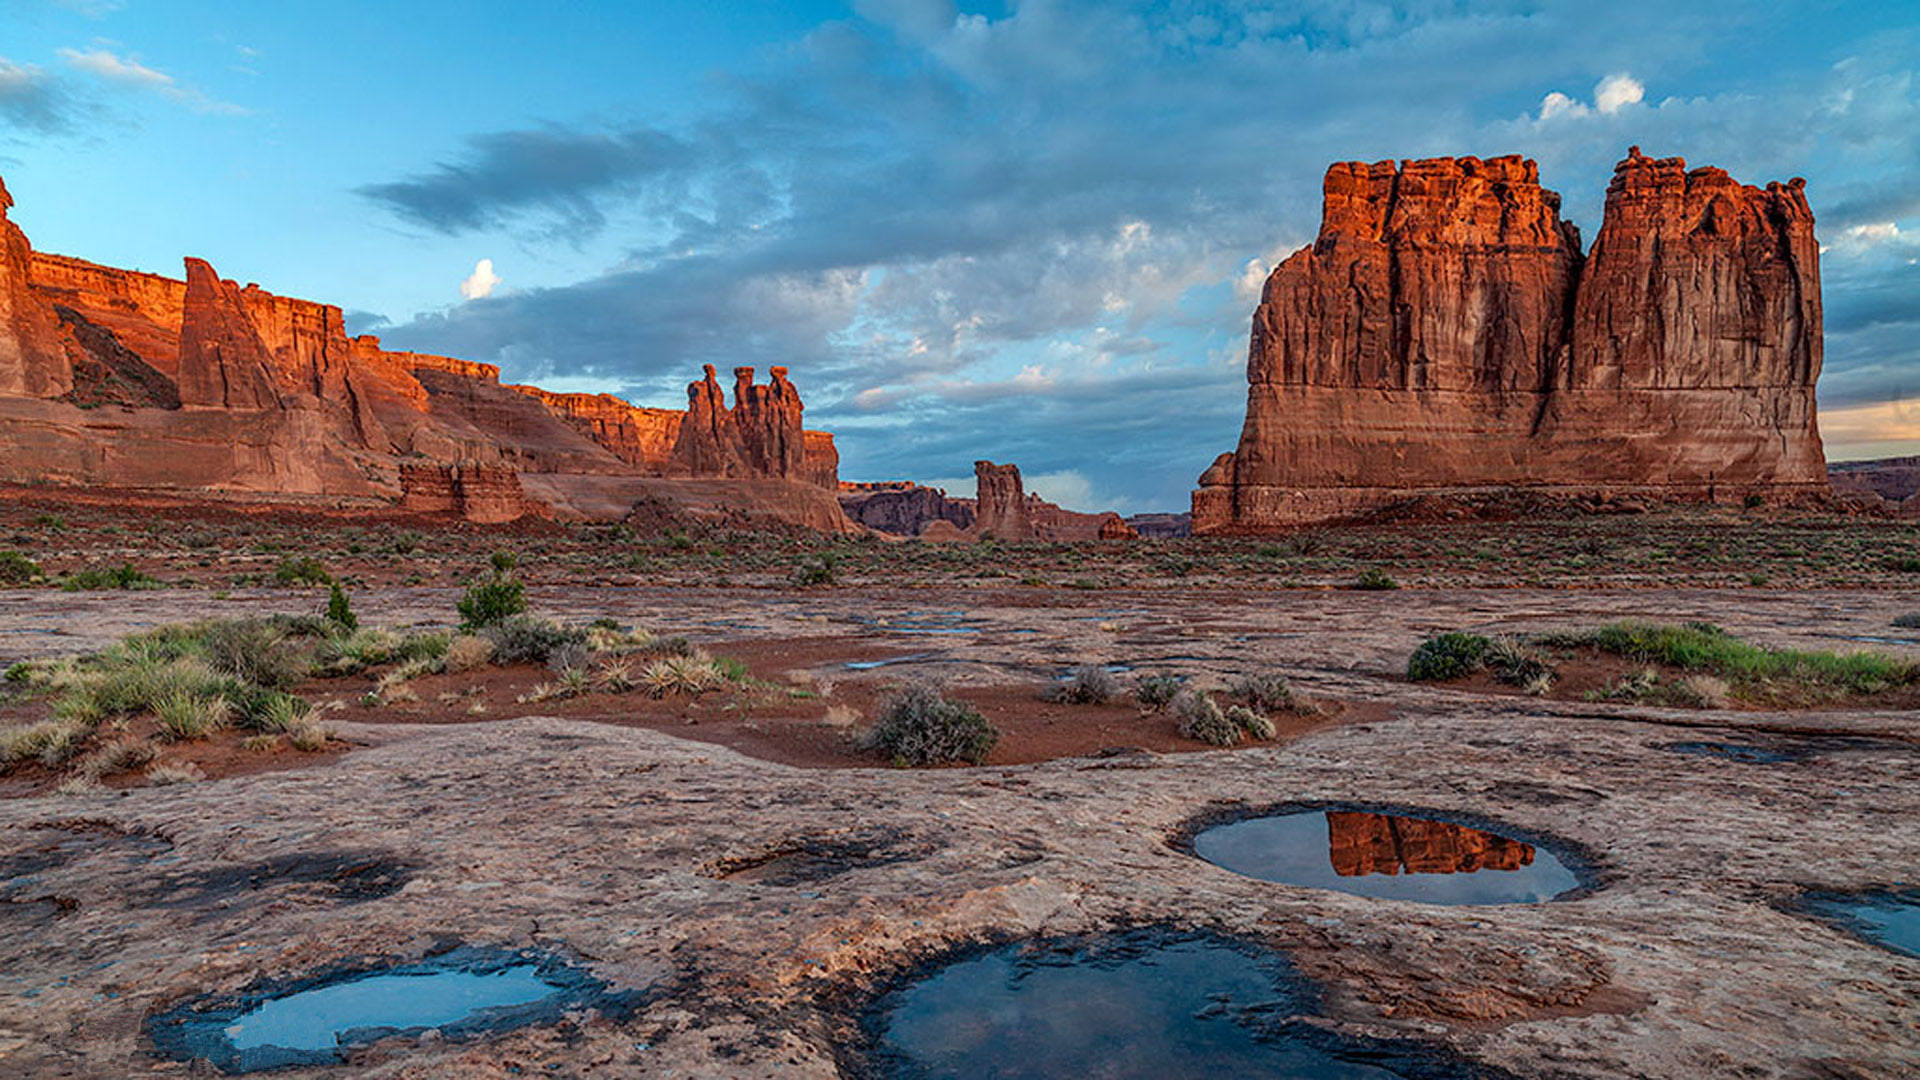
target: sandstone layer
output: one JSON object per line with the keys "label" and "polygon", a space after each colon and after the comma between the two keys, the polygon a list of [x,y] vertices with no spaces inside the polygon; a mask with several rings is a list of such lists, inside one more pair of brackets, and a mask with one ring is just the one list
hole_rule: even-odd
{"label": "sandstone layer", "polygon": [[1335,164],[1326,174],[1321,234],[1272,271],[1254,316],[1248,359],[1249,403],[1239,447],[1207,469],[1192,500],[1195,533],[1248,533],[1360,513],[1412,493],[1530,486],[1571,495],[1598,491],[1714,501],[1794,497],[1825,492],[1824,460],[1814,414],[1814,386],[1822,362],[1818,250],[1802,181],[1743,187],[1720,170],[1642,156],[1636,146],[1617,167],[1593,251],[1583,256],[1577,230],[1559,216],[1560,196],[1540,186],[1535,163],[1516,157]]}
{"label": "sandstone layer", "polygon": [[0,187],[0,481],[173,490],[352,503],[365,500],[495,522],[534,512],[619,519],[638,497],[677,498],[692,481],[729,481],[683,492],[695,504],[739,519],[768,518],[838,531],[850,528],[835,504],[838,459],[830,434],[803,430],[801,397],[781,366],[769,386],[753,386],[751,368],[736,371],[736,407],[694,420],[725,427],[726,436],[709,447],[688,448],[687,413],[635,406],[609,395],[560,394],[500,383],[497,367],[455,358],[385,350],[373,336],[349,337],[340,307],[287,297],[222,278],[206,260],[188,258],[180,280],[31,251],[26,235],[6,218],[12,199]]}

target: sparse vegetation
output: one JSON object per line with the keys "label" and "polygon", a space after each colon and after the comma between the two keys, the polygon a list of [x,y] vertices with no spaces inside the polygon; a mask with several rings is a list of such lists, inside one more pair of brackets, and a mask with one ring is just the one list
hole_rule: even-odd
{"label": "sparse vegetation", "polygon": [[1305,713],[1314,711],[1312,707],[1298,696],[1285,678],[1276,674],[1269,673],[1241,677],[1229,683],[1227,695],[1242,702],[1252,711],[1262,715],[1276,712]]}
{"label": "sparse vegetation", "polygon": [[517,556],[504,550],[494,552],[490,559],[491,577],[472,583],[455,606],[464,620],[462,629],[473,630],[492,626],[526,612],[525,587],[513,574],[518,562]]}
{"label": "sparse vegetation", "polygon": [[1446,681],[1466,677],[1484,668],[1491,640],[1483,635],[1457,632],[1450,632],[1433,637],[1416,647],[1409,660],[1407,675],[1413,681]]}
{"label": "sparse vegetation", "polygon": [[1179,676],[1164,674],[1142,675],[1136,679],[1133,691],[1136,702],[1145,708],[1156,710],[1166,707],[1178,693],[1184,684],[1184,680]]}
{"label": "sparse vegetation", "polygon": [[275,571],[275,581],[283,586],[315,586],[332,584],[334,580],[319,560],[310,556],[297,556],[284,559]]}
{"label": "sparse vegetation", "polygon": [[1175,718],[1177,729],[1182,736],[1220,747],[1229,747],[1239,742],[1242,736],[1242,726],[1228,718],[1210,693],[1191,687],[1187,687],[1180,690],[1169,703],[1168,708]]}
{"label": "sparse vegetation", "polygon": [[162,588],[165,584],[135,568],[128,562],[120,566],[109,568],[91,568],[75,572],[62,580],[61,587],[64,591],[133,590]]}
{"label": "sparse vegetation", "polygon": [[1892,620],[1892,626],[1899,628],[1920,628],[1920,611],[1899,615]]}
{"label": "sparse vegetation", "polygon": [[0,551],[0,587],[17,587],[31,584],[44,576],[39,564],[17,550]]}
{"label": "sparse vegetation", "polygon": [[1674,625],[1621,621],[1592,631],[1543,635],[1540,642],[1560,648],[1588,647],[1638,663],[1662,665],[1690,675],[1707,675],[1726,681],[1733,697],[1779,704],[1804,703],[1851,695],[1869,695],[1920,681],[1920,664],[1890,655],[1866,651],[1839,653],[1764,648],[1743,641],[1708,623]]}
{"label": "sparse vegetation", "polygon": [[1400,587],[1399,583],[1385,571],[1375,567],[1367,567],[1358,574],[1352,586],[1356,589],[1370,591],[1396,590]]}
{"label": "sparse vegetation", "polygon": [[1224,712],[1225,719],[1233,724],[1252,739],[1263,741],[1273,739],[1278,731],[1270,718],[1248,707],[1241,705],[1234,705],[1227,708]]}
{"label": "sparse vegetation", "polygon": [[358,629],[358,619],[352,609],[348,595],[338,582],[333,582],[330,589],[326,617],[328,621],[343,630],[350,632]]}
{"label": "sparse vegetation", "polygon": [[561,626],[553,621],[524,615],[515,615],[484,626],[480,635],[493,646],[495,663],[504,664],[527,663],[546,664],[553,653],[564,646],[585,642],[586,631]]}
{"label": "sparse vegetation", "polygon": [[881,703],[879,719],[863,741],[867,747],[885,752],[897,765],[912,766],[965,762],[977,765],[984,762],[999,739],[999,732],[975,709],[964,702],[946,698],[937,684],[919,681],[895,692]]}
{"label": "sparse vegetation", "polygon": [[1105,665],[1089,664],[1078,666],[1064,682],[1050,689],[1047,700],[1068,704],[1105,704],[1120,696],[1123,691],[1118,678]]}

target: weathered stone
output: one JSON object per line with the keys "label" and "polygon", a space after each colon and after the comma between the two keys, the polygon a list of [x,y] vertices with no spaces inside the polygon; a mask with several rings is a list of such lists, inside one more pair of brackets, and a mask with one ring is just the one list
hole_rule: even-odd
{"label": "weathered stone", "polygon": [[943,489],[922,486],[909,481],[872,483],[839,483],[839,500],[849,519],[874,530],[894,535],[920,536],[932,522],[942,521],[959,530],[966,530],[973,525],[975,518],[973,502],[969,500],[950,498]]}
{"label": "weathered stone", "polygon": [[62,343],[53,309],[31,287],[32,251],[25,234],[6,217],[14,201],[0,181],[0,394],[45,398],[56,397],[72,389],[72,372]]}
{"label": "weathered stone", "polygon": [[973,532],[980,537],[1014,541],[1032,539],[1035,535],[1033,524],[1028,514],[1027,500],[1018,467],[1013,464],[1000,465],[986,460],[975,461],[976,491],[976,518]]}
{"label": "weathered stone", "polygon": [[498,464],[468,461],[448,464],[403,463],[401,470],[403,490],[402,505],[407,509],[425,513],[452,513],[474,522],[495,523],[516,520],[530,512],[518,475],[512,468]]}
{"label": "weathered stone", "polygon": [[273,359],[249,316],[236,283],[220,279],[207,262],[196,258],[185,259],[186,289],[181,330],[180,362],[177,381],[183,406],[239,410],[279,409],[284,403],[275,381]]}
{"label": "weathered stone", "polygon": [[1357,513],[1412,492],[1500,486],[1643,490],[1654,496],[1714,499],[1818,487],[1823,483],[1812,395],[1820,357],[1817,250],[1800,185],[1742,188],[1720,172],[1642,158],[1636,148],[1618,168],[1591,263],[1582,259],[1577,231],[1558,217],[1559,197],[1539,186],[1534,163],[1516,157],[1338,164],[1327,171],[1321,236],[1272,271],[1252,322],[1247,417],[1238,449],[1208,468],[1193,499],[1197,533],[1243,533]]}

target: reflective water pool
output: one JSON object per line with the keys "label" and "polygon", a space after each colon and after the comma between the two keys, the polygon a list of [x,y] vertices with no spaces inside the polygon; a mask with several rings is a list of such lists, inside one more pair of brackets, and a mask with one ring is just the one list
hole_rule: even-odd
{"label": "reflective water pool", "polygon": [[437,1029],[448,1039],[556,1021],[568,1010],[591,1007],[617,1016],[629,1011],[639,992],[614,992],[604,982],[549,955],[465,947],[431,960],[402,966],[345,971],[272,986],[244,997],[194,1001],[151,1019],[147,1027],[159,1055],[176,1060],[203,1060],[231,1074],[341,1062],[350,1048],[393,1035]]}
{"label": "reflective water pool", "polygon": [[1420,817],[1358,811],[1304,810],[1242,820],[1205,829],[1193,839],[1196,854],[1226,869],[1263,880],[1379,898],[1456,905],[1545,902],[1581,886],[1579,876],[1551,852],[1528,843],[1454,823]]}
{"label": "reflective water pool", "polygon": [[1788,752],[1743,744],[1692,741],[1667,744],[1663,749],[1685,755],[1717,757],[1753,764],[1781,764],[1797,760],[1797,755]]}
{"label": "reflective water pool", "polygon": [[1920,887],[1858,893],[1811,893],[1801,899],[1800,906],[1808,912],[1862,939],[1906,955],[1920,957]]}
{"label": "reflective water pool", "polygon": [[948,964],[879,1002],[877,1063],[883,1076],[925,1078],[1166,1080],[1170,1078],[1259,1077],[1371,1080],[1375,1078],[1467,1076],[1451,1063],[1415,1049],[1346,1043],[1298,1020],[1313,1009],[1310,995],[1281,958],[1223,939],[1168,940],[1124,934],[1071,947],[1030,943],[1009,946]]}

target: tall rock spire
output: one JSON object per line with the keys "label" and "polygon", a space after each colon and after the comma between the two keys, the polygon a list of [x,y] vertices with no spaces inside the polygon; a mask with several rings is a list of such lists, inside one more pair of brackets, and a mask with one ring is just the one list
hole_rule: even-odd
{"label": "tall rock spire", "polygon": [[60,336],[58,321],[49,303],[32,289],[30,280],[31,248],[25,234],[6,216],[14,201],[0,179],[0,394],[43,398],[58,397],[72,389],[72,370]]}

